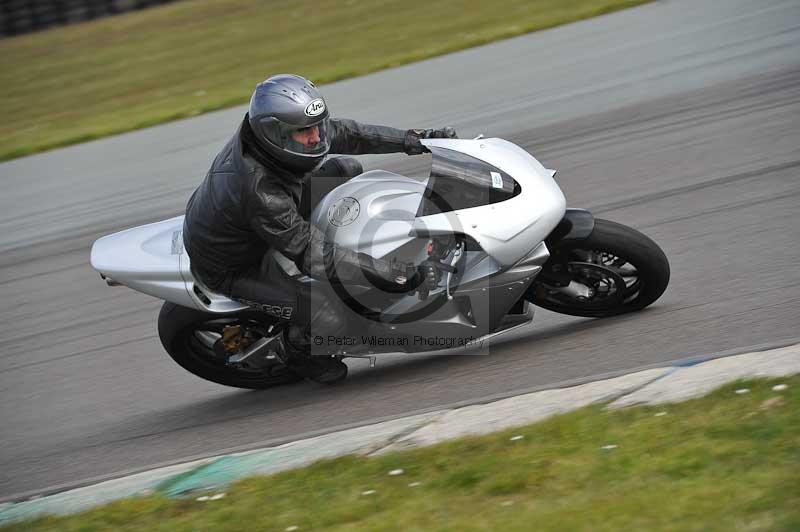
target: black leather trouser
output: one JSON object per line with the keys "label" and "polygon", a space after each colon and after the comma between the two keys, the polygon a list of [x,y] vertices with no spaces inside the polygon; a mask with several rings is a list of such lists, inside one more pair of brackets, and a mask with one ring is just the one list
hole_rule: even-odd
{"label": "black leather trouser", "polygon": [[[301,283],[287,275],[268,252],[260,264],[249,269],[230,280],[229,296],[257,307],[274,316],[290,317],[292,323],[286,331],[287,348],[295,348],[306,352],[310,351],[312,336],[325,336],[340,333],[345,326],[342,310],[318,289],[313,288],[307,283]],[[313,209],[329,191],[364,171],[356,159],[349,157],[330,158],[304,182],[299,211],[304,218],[308,219]]]}

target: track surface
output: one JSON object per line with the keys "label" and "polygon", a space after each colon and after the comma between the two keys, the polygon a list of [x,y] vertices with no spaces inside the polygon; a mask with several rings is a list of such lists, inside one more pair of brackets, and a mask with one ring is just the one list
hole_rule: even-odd
{"label": "track surface", "polygon": [[[154,332],[159,302],[123,288],[108,289],[87,264],[90,243],[101,234],[178,214],[212,158],[244,112],[240,108],[2,164],[0,209],[0,408],[0,500],[232,448],[240,448],[496,394],[683,357],[797,336],[800,329],[800,270],[797,265],[800,204],[800,4],[794,1],[684,1],[663,2],[325,87],[336,114],[401,127],[455,125],[462,135],[502,136],[525,146],[549,167],[557,168],[569,204],[644,230],[663,246],[673,265],[671,287],[656,305],[638,314],[596,321],[538,312],[535,325],[491,346],[491,356],[388,356],[374,371],[355,361],[351,379],[334,389],[305,383],[263,392],[238,391],[206,383],[184,372],[164,355]],[[428,160],[396,156],[367,158],[368,166],[423,173]]]}

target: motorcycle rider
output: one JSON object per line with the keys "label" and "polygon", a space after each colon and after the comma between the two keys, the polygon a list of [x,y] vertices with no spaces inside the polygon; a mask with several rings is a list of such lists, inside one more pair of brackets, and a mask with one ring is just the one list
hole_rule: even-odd
{"label": "motorcycle rider", "polygon": [[276,75],[258,84],[251,98],[249,109],[237,131],[216,157],[206,177],[188,201],[183,232],[184,243],[195,278],[212,290],[293,321],[284,331],[281,361],[297,374],[319,382],[332,383],[346,377],[348,367],[337,358],[311,356],[311,323],[317,336],[339,333],[344,326],[342,312],[327,298],[286,276],[267,252],[274,248],[293,261],[302,273],[314,278],[339,283],[368,282],[388,292],[406,292],[416,289],[430,274],[431,266],[389,262],[327,242],[322,232],[307,221],[313,209],[327,192],[363,171],[361,164],[352,157],[325,158],[329,153],[352,154],[404,152],[412,156],[426,152],[420,138],[457,138],[452,128],[403,130],[330,117],[327,105],[316,85],[298,75]]}

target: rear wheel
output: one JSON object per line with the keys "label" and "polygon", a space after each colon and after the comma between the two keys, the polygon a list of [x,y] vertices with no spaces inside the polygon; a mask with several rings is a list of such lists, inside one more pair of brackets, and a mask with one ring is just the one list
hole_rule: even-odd
{"label": "rear wheel", "polygon": [[241,362],[231,362],[245,349],[256,341],[267,336],[269,325],[260,321],[261,316],[248,313],[242,313],[230,316],[206,313],[167,302],[162,306],[158,323],[159,335],[163,346],[170,356],[186,370],[204,379],[227,386],[252,389],[262,389],[297,381],[303,379],[291,372],[275,357],[269,354],[255,355]]}
{"label": "rear wheel", "polygon": [[586,239],[562,241],[551,250],[551,257],[526,293],[526,298],[536,305],[563,314],[588,317],[605,317],[642,309],[657,300],[665,290],[669,282],[670,268],[666,256],[657,244],[645,235],[629,227],[606,220],[596,219],[592,233]]}

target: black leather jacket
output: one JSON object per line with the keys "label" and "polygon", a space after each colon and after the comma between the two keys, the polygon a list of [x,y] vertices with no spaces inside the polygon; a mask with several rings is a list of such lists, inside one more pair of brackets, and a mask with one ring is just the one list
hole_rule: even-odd
{"label": "black leather jacket", "polygon": [[[216,157],[206,177],[188,202],[183,230],[183,240],[194,271],[206,285],[213,289],[224,289],[225,280],[260,262],[268,249],[273,247],[295,262],[301,272],[318,279],[336,279],[345,283],[364,278],[358,272],[374,282],[392,282],[396,273],[388,262],[326,242],[321,231],[303,218],[298,211],[304,176],[291,173],[254,152],[247,141],[249,126],[246,118],[235,134]],[[345,119],[330,119],[329,130],[331,153],[348,154],[411,152],[409,135],[413,132],[382,126],[368,125]]]}

